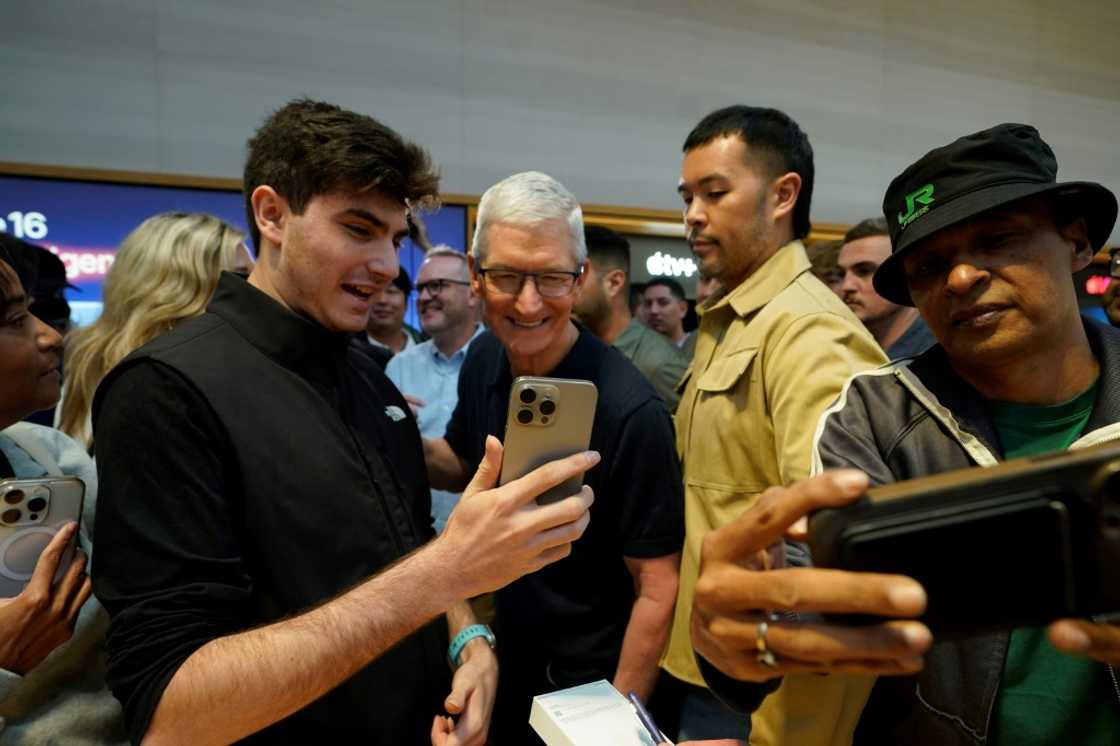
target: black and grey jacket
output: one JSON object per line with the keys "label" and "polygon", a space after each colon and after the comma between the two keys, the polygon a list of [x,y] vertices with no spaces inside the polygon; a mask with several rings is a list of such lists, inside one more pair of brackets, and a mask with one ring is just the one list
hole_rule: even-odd
{"label": "black and grey jacket", "polygon": [[[867,472],[874,484],[890,483],[966,467],[995,465],[1004,456],[984,399],[954,372],[943,349],[936,345],[921,355],[855,375],[846,385],[836,403],[822,415],[815,440],[813,472],[849,466]],[[856,746],[890,744],[953,746],[982,746],[986,744],[1009,642],[1008,632],[936,644],[927,656],[924,670],[916,677],[882,677],[876,682],[853,738]],[[1085,319],[1087,335],[1101,368],[1098,397],[1084,434],[1070,448],[1080,448],[1120,438],[1120,330]],[[737,709],[753,711],[778,683],[747,684],[729,679],[701,658],[697,660],[707,683],[720,698]],[[1120,699],[1116,674],[1109,668],[1111,683]],[[789,555],[795,565],[799,551]]]}
{"label": "black and grey jacket", "polygon": [[[1003,459],[1003,452],[983,398],[954,372],[942,347],[936,346],[920,356],[853,376],[837,401],[822,417],[815,442],[814,470],[852,466],[868,473],[873,483],[889,483],[972,466],[991,466]],[[986,743],[1010,636],[1007,632],[936,644],[927,656],[925,669],[916,677],[879,679],[855,733],[855,744],[905,743],[973,746]],[[1120,438],[1120,331],[1085,319],[1085,329],[1101,368],[1099,391],[1086,431],[1070,448],[1078,448]]]}

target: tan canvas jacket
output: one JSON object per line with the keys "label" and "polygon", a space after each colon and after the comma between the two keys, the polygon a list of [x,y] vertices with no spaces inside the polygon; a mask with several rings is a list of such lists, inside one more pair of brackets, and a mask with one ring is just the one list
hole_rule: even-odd
{"label": "tan canvas jacket", "polygon": [[810,264],[800,240],[785,245],[747,280],[723,296],[711,299],[702,310],[695,355],[680,385],[682,394],[675,418],[678,450],[682,461],[685,484],[686,535],[680,575],[680,587],[669,644],[661,665],[677,678],[703,687],[690,642],[689,621],[703,535],[737,517],[769,486],[789,484],[809,475],[814,432],[819,418],[853,374],[887,361],[874,339],[836,295],[810,273]]}

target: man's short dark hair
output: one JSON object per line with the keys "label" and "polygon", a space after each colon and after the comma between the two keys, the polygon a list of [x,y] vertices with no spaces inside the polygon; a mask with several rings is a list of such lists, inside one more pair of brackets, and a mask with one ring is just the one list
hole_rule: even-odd
{"label": "man's short dark hair", "polygon": [[248,155],[244,171],[243,186],[249,230],[256,250],[260,251],[260,236],[250,198],[257,186],[268,185],[286,200],[294,214],[302,214],[314,196],[341,190],[363,192],[374,189],[401,203],[416,206],[434,206],[438,194],[439,174],[426,151],[371,117],[346,110],[334,105],[304,98],[291,101],[268,118],[248,142]]}
{"label": "man's short dark hair", "polygon": [[601,266],[611,269],[622,269],[629,279],[630,265],[630,243],[624,236],[606,227],[589,225],[585,224],[584,229],[585,241],[590,259]]}
{"label": "man's short dark hair", "polygon": [[847,231],[843,239],[843,243],[847,243],[865,238],[877,236],[889,236],[889,229],[886,219],[881,216],[863,219]]}
{"label": "man's short dark hair", "polygon": [[636,315],[639,308],[642,302],[642,297],[647,283],[639,282],[632,282],[629,286],[629,304],[632,315]]}
{"label": "man's short dark hair", "polygon": [[806,252],[811,264],[811,272],[819,279],[827,284],[838,283],[843,280],[844,272],[839,268],[838,259],[843,244],[842,240],[819,240],[810,242],[806,246]]}
{"label": "man's short dark hair", "polygon": [[813,152],[807,136],[787,114],[776,109],[736,105],[717,110],[706,116],[689,134],[684,143],[683,152],[687,153],[720,137],[737,136],[748,145],[751,155],[757,157],[761,172],[773,179],[789,172],[797,173],[801,178],[801,187],[793,212],[793,231],[795,239],[803,239],[810,233],[810,210],[814,178]]}
{"label": "man's short dark hair", "polygon": [[668,277],[655,277],[646,283],[643,292],[653,287],[660,286],[666,287],[675,298],[680,301],[686,301],[687,299],[682,285],[677,281]]}
{"label": "man's short dark hair", "polygon": [[398,288],[407,296],[413,291],[413,285],[410,276],[403,266],[401,266],[398,274],[391,283]]}

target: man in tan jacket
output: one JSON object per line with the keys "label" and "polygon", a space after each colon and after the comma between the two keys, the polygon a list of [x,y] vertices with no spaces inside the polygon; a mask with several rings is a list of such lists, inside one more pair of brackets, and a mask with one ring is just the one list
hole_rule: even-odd
{"label": "man in tan jacket", "polygon": [[[701,544],[706,533],[737,518],[769,485],[787,485],[809,474],[814,429],[822,412],[836,399],[845,381],[854,373],[886,362],[873,338],[837,296],[813,276],[801,241],[808,233],[813,174],[812,151],[805,133],[786,114],[770,109],[734,105],[706,116],[685,140],[679,192],[683,200],[687,238],[704,274],[719,279],[726,290],[702,304],[695,355],[682,383],[682,394],[676,417],[677,443],[683,466],[686,497],[686,536],[674,624],[662,667],[685,685],[680,739],[746,738],[747,722],[721,705],[705,688],[693,657],[689,624]],[[815,691],[815,681],[790,676],[754,717],[786,717],[786,697],[803,702],[807,695],[823,705],[829,693]]]}

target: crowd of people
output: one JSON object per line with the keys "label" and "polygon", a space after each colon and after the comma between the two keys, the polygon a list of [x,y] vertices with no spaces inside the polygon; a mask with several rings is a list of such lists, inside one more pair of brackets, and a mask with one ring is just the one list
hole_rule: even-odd
{"label": "crowd of people", "polygon": [[[577,197],[552,176],[532,171],[507,176],[482,194],[469,250],[428,244],[421,214],[438,203],[438,173],[427,152],[373,118],[303,98],[270,114],[249,141],[243,184],[254,263],[237,228],[203,214],[154,215],[124,239],[105,283],[103,315],[92,325],[62,333],[35,315],[34,299],[62,297],[44,250],[6,237],[0,252],[1,477],[77,476],[87,485],[83,517],[50,540],[23,592],[0,605],[0,744],[250,743],[539,744],[528,722],[533,696],[600,679],[639,697],[668,736],[687,744],[1034,744],[1120,742],[1120,627],[1081,619],[939,641],[922,622],[927,592],[907,576],[816,569],[804,540],[808,513],[853,502],[871,486],[1120,438],[1120,331],[1081,316],[1072,279],[1107,242],[1117,218],[1117,198],[1099,183],[1058,181],[1056,156],[1033,127],[1009,123],[964,136],[920,156],[886,187],[881,216],[859,221],[838,244],[806,248],[815,171],[808,135],[784,112],[736,105],[706,115],[685,138],[678,186],[687,240],[700,269],[694,330],[684,288],[669,277],[633,284],[626,237],[584,222]],[[588,380],[599,390],[589,448],[499,485],[508,402],[519,375]],[[409,236],[426,251],[413,284],[396,251]],[[555,503],[534,498],[575,476],[584,486]],[[880,621],[848,627],[823,613],[864,614]],[[415,295],[421,329],[403,324],[406,304]],[[22,421],[54,407],[56,429]],[[82,549],[63,567],[64,547],[74,540]]]}

